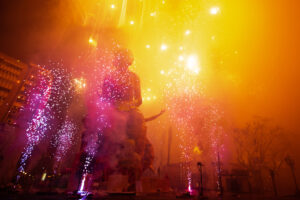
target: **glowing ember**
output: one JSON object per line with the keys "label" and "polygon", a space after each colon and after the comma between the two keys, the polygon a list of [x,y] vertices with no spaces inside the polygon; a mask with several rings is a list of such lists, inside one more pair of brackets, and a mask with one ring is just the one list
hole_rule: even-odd
{"label": "glowing ember", "polygon": [[220,12],[220,8],[218,7],[212,7],[210,10],[210,14],[215,15],[219,13]]}

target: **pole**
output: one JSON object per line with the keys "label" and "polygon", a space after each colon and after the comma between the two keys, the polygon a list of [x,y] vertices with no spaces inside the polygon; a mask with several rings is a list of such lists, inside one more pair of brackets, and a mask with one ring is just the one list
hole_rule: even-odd
{"label": "pole", "polygon": [[170,125],[168,133],[168,151],[167,164],[169,167],[170,161],[170,156],[171,150],[172,136],[172,128]]}
{"label": "pole", "polygon": [[221,173],[221,165],[219,151],[218,152],[218,163],[217,161],[218,169],[218,181],[219,193],[220,191],[219,195],[222,196],[223,194],[222,178]]}
{"label": "pole", "polygon": [[199,198],[202,197],[203,197],[203,175],[202,168],[203,164],[200,162],[197,163],[197,164],[200,176],[200,179],[199,184],[200,182],[199,189]]}

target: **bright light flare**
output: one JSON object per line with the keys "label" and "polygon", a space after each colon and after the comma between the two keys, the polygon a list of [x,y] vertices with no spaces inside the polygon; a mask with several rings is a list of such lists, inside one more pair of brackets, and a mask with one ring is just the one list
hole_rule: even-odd
{"label": "bright light flare", "polygon": [[180,55],[178,58],[179,61],[183,61],[184,60],[184,56]]}
{"label": "bright light flare", "polygon": [[168,46],[166,44],[162,44],[161,46],[161,50],[164,51],[168,49]]}
{"label": "bright light flare", "polygon": [[214,7],[210,8],[210,14],[212,15],[216,15],[220,12],[220,8],[218,7]]}
{"label": "bright light flare", "polygon": [[42,178],[41,176],[41,181],[45,181],[47,174],[48,173],[43,173]]}
{"label": "bright light flare", "polygon": [[95,48],[97,45],[97,41],[91,37],[90,37],[88,41],[90,45],[94,46]]}
{"label": "bright light flare", "polygon": [[115,5],[113,3],[111,6],[112,9],[115,9]]}
{"label": "bright light flare", "polygon": [[74,79],[73,80],[73,81],[77,91],[81,91],[82,89],[86,88],[86,82],[84,78],[76,78]]}
{"label": "bright light flare", "polygon": [[135,22],[132,20],[130,22],[131,25],[134,25]]}
{"label": "bright light flare", "polygon": [[82,192],[84,190],[85,182],[87,174],[84,174],[82,179],[81,182],[79,190],[79,192]]}
{"label": "bright light flare", "polygon": [[151,47],[148,43],[146,46],[147,50],[148,49]]}
{"label": "bright light flare", "polygon": [[150,13],[151,18],[152,17],[156,16],[156,12],[151,12],[153,13]]}
{"label": "bright light flare", "polygon": [[191,31],[190,30],[186,30],[185,33],[185,35],[190,35]]}
{"label": "bright light flare", "polygon": [[191,184],[189,184],[188,187],[188,192],[191,193],[192,191]]}
{"label": "bright light flare", "polygon": [[190,71],[196,74],[198,74],[200,71],[198,60],[198,57],[195,55],[192,55],[188,56],[188,57],[186,61],[186,68]]}

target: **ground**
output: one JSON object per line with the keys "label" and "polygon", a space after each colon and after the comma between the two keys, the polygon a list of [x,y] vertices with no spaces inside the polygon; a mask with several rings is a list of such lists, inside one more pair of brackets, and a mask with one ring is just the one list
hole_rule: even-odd
{"label": "ground", "polygon": [[[16,194],[0,193],[1,196],[0,199],[11,200],[83,200],[83,198],[77,198],[73,196],[64,194]],[[200,199],[196,197],[189,197],[185,196],[177,197],[175,195],[169,194],[152,194],[150,195],[140,195],[136,196],[128,195],[114,195],[102,197],[97,197],[89,198],[87,199],[104,200],[117,200],[121,199],[128,200],[171,200],[175,199],[179,200],[192,199]],[[246,194],[247,195],[234,196],[230,195],[226,195],[222,198],[203,198],[201,199],[218,200],[271,200],[295,200],[300,199],[295,197],[289,196],[281,197],[277,198],[273,197],[261,197],[248,195]]]}

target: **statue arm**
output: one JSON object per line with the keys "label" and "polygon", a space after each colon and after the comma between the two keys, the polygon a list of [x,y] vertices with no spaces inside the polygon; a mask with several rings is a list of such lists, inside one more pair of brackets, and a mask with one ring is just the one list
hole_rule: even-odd
{"label": "statue arm", "polygon": [[145,122],[151,121],[154,120],[160,116],[166,111],[164,110],[160,110],[162,111],[158,114],[147,118],[145,118]]}

